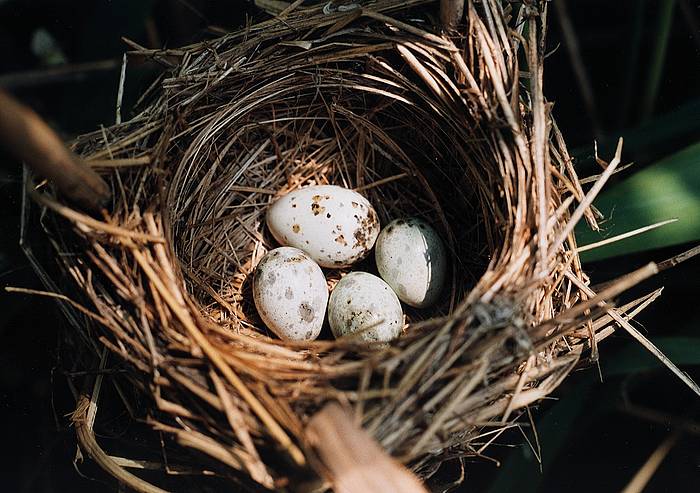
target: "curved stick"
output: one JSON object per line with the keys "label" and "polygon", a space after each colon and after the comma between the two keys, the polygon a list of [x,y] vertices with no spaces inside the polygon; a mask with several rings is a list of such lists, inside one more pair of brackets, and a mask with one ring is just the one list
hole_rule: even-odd
{"label": "curved stick", "polygon": [[391,457],[375,442],[369,434],[354,423],[352,418],[336,403],[329,403],[311,418],[306,431],[306,436],[309,443],[318,453],[329,479],[337,493],[382,493],[392,491],[406,493],[427,493],[426,489],[412,473]]}
{"label": "curved stick", "polygon": [[111,194],[109,187],[98,174],[80,161],[75,155],[70,152],[52,129],[32,110],[18,102],[4,91],[0,90],[0,142],[6,147],[19,159],[24,161],[34,172],[51,181],[64,196],[82,207],[91,211],[98,211],[107,204]]}
{"label": "curved stick", "polygon": [[139,493],[167,493],[167,491],[157,487],[132,474],[119,465],[109,456],[104,451],[97,443],[93,432],[88,423],[87,415],[90,403],[90,399],[86,394],[81,394],[72,417],[72,421],[75,427],[77,437],[81,449],[104,470],[128,487]]}

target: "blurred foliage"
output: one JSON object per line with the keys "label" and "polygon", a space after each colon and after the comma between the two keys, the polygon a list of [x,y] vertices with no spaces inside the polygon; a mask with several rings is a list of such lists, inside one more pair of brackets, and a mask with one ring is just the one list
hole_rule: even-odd
{"label": "blurred foliage", "polygon": [[674,217],[679,221],[639,235],[584,252],[581,257],[584,262],[700,240],[700,141],[636,173],[602,193],[593,204],[608,218],[602,225],[602,232],[592,232],[583,222],[577,230],[578,245],[584,245]]}
{"label": "blurred foliage", "polygon": [[[609,137],[603,139],[597,143],[599,156],[604,159],[608,158],[613,155],[619,137],[624,138],[624,161],[637,163],[632,172],[637,171],[640,165],[644,166],[651,163],[650,159],[659,159],[689,142],[696,140],[700,135],[700,99],[691,99],[670,111],[656,116],[631,128],[614,130]],[[600,167],[595,163],[593,145],[590,144],[573,149],[571,152],[575,160],[577,169],[580,176],[586,176],[600,171]]]}

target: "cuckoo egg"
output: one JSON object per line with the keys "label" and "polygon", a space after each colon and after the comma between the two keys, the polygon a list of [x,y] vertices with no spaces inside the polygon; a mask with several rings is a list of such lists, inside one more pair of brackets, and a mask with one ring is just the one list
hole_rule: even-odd
{"label": "cuckoo egg", "polygon": [[336,338],[355,334],[358,339],[370,342],[392,340],[400,335],[403,324],[403,314],[400,302],[391,287],[378,277],[366,272],[355,271],[346,275],[335,286],[330,297],[328,307],[328,317],[331,330]]}
{"label": "cuckoo egg", "polygon": [[332,185],[304,187],[280,198],[269,207],[266,219],[267,224],[272,234],[281,244],[301,249],[320,265],[324,267],[346,267],[367,256],[374,244],[379,233],[380,226],[376,212],[369,202],[361,194],[349,189]]}
{"label": "cuckoo egg", "polygon": [[415,218],[393,220],[382,230],[377,240],[375,252],[376,265],[381,276],[393,289],[401,300],[411,306],[421,308],[429,306],[436,302],[445,283],[447,263],[447,257],[444,245],[436,231],[421,219]]}
{"label": "cuckoo egg", "polygon": [[321,269],[310,257],[300,250],[292,247],[282,247],[270,251],[261,259],[256,268],[253,279],[253,294],[256,307],[260,316],[269,329],[283,340],[312,340],[318,337],[324,320],[328,299],[328,289],[324,275]]}

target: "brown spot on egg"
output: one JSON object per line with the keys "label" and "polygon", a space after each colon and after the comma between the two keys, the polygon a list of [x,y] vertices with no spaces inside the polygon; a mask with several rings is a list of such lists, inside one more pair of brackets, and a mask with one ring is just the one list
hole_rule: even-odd
{"label": "brown spot on egg", "polygon": [[299,233],[301,229],[300,225],[298,224],[294,224],[292,227],[293,232],[295,233]]}
{"label": "brown spot on egg", "polygon": [[363,249],[367,249],[367,245],[368,239],[365,230],[361,227],[356,229],[353,235],[355,239],[355,244],[353,245],[353,249],[359,247]]}
{"label": "brown spot on egg", "polygon": [[311,206],[311,210],[315,217],[316,216],[324,212],[326,208],[317,203],[312,203]]}
{"label": "brown spot on egg", "polygon": [[371,224],[375,225],[378,224],[378,219],[375,211],[373,210],[375,209],[370,208],[368,211],[368,220],[369,220]]}
{"label": "brown spot on egg", "polygon": [[[312,201],[311,208],[312,212],[315,216],[320,214],[324,212],[325,211],[325,207],[321,206],[320,203],[321,200],[324,199],[321,195],[315,195],[313,196],[312,197]],[[325,198],[329,198],[327,195]]]}
{"label": "brown spot on egg", "polygon": [[343,245],[343,246],[347,246],[347,241],[345,240],[344,235],[341,234],[335,238],[335,242],[336,242]]}
{"label": "brown spot on egg", "polygon": [[331,218],[331,214],[329,213],[327,213],[326,216],[326,218],[330,219]]}
{"label": "brown spot on egg", "polygon": [[299,314],[302,321],[309,323],[313,321],[315,317],[314,309],[309,303],[304,302],[299,305]]}
{"label": "brown spot on egg", "polygon": [[359,206],[359,204],[358,203],[353,201],[354,202],[351,202],[352,207],[354,208],[358,208]]}
{"label": "brown spot on egg", "polygon": [[355,231],[353,234],[355,241],[353,248],[360,248],[364,251],[368,251],[372,248],[372,243],[376,235],[372,234],[379,228],[378,220],[375,211],[371,208],[370,208],[366,217],[362,218],[358,218],[359,227]]}
{"label": "brown spot on egg", "polygon": [[287,287],[285,291],[285,298],[291,300],[293,297],[293,292],[291,288],[292,287]]}

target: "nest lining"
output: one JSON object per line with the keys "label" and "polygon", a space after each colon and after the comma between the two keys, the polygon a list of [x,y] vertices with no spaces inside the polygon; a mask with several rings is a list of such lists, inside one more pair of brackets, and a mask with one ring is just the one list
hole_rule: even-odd
{"label": "nest lining", "polygon": [[[302,186],[317,184],[336,184],[357,190],[366,195],[377,210],[382,224],[406,216],[421,216],[441,231],[454,260],[453,284],[445,290],[445,302],[434,310],[409,310],[410,321],[447,314],[455,299],[461,299],[465,290],[474,285],[485,265],[483,252],[488,246],[479,244],[478,232],[483,239],[482,208],[474,206],[477,196],[454,151],[464,137],[448,130],[431,116],[421,99],[402,90],[396,94],[386,91],[400,74],[374,71],[381,61],[374,54],[365,64],[341,59],[312,72],[305,66],[280,78],[278,74],[257,78],[253,87],[237,95],[236,101],[207,116],[192,115],[202,123],[175,169],[166,193],[169,210],[170,242],[181,264],[186,281],[208,315],[219,324],[231,323],[234,329],[264,330],[257,319],[250,295],[250,274],[262,255],[276,244],[264,225],[265,209],[274,198]],[[352,269],[373,271],[371,257]],[[176,131],[191,126],[188,116],[181,119]],[[328,271],[331,283],[339,278],[341,271]]]}
{"label": "nest lining", "polygon": [[[377,2],[368,10],[325,14],[320,7],[301,9],[219,39],[177,50],[137,52],[173,66],[159,81],[147,107],[131,121],[77,139],[73,148],[88,161],[109,158],[121,165],[104,170],[114,189],[114,203],[103,221],[92,220],[41,194],[36,199],[69,221],[47,228],[61,251],[64,271],[80,290],[87,318],[79,324],[90,347],[104,345],[129,369],[128,379],[151,403],[147,421],[182,445],[206,454],[227,474],[249,478],[267,487],[280,483],[314,456],[303,431],[306,420],[328,400],[343,401],[384,448],[421,475],[428,478],[445,460],[483,455],[484,434],[517,420],[521,409],[549,394],[597,343],[614,330],[615,320],[596,308],[579,262],[570,219],[585,216],[594,227],[596,218],[583,201],[584,195],[560,134],[542,97],[541,76],[546,15],[523,6],[516,13],[491,0],[467,7],[467,26],[463,37],[445,38],[395,19],[422,2]],[[433,312],[412,311],[407,333],[387,347],[370,348],[347,341],[284,342],[263,335],[246,289],[246,279],[262,254],[274,244],[263,225],[265,208],[276,195],[310,183],[334,183],[361,190],[377,208],[382,222],[406,215],[423,216],[441,231],[453,258],[452,286]],[[643,299],[620,308],[623,315],[645,305]],[[519,73],[519,52],[527,63],[528,75]]]}

